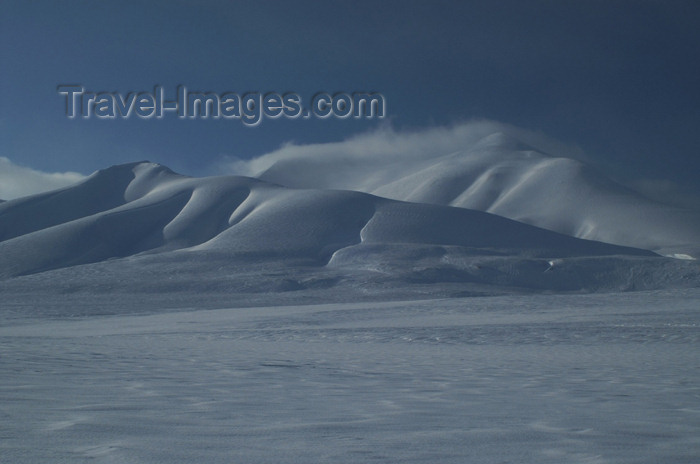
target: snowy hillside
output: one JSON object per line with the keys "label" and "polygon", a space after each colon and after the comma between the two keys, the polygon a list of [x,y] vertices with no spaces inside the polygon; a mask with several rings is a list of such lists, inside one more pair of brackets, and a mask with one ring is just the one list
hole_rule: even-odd
{"label": "snowy hillside", "polygon": [[[298,188],[335,188],[361,191],[396,200],[462,207],[488,212],[576,237],[647,249],[666,255],[688,255],[700,258],[700,212],[673,207],[654,202],[612,181],[601,173],[579,161],[546,150],[563,150],[509,126],[480,126],[472,131],[455,152],[447,142],[442,148],[436,140],[432,149],[423,147],[417,152],[411,146],[410,139],[399,141],[381,138],[332,144],[287,148],[247,163],[239,163],[239,169],[267,181]],[[406,151],[405,156],[395,150],[395,145]]]}
{"label": "snowy hillside", "polygon": [[[367,194],[347,191],[292,189],[246,177],[191,178],[179,175],[162,166],[146,162],[117,166],[97,172],[76,186],[0,204],[0,279],[67,269],[64,273],[47,273],[47,277],[65,283],[83,274],[83,282],[143,287],[143,281],[158,289],[164,274],[179,281],[182,288],[217,287],[218,291],[243,292],[257,280],[258,292],[301,289],[315,279],[366,290],[382,280],[392,287],[424,285],[439,283],[557,290],[634,289],[698,285],[698,270],[689,263],[661,258],[649,251],[578,239],[479,211],[451,207],[394,201]],[[73,267],[90,264],[90,272]],[[26,280],[19,279],[14,284],[22,286]],[[41,288],[52,285],[43,281]],[[282,269],[282,274],[268,273]]]}

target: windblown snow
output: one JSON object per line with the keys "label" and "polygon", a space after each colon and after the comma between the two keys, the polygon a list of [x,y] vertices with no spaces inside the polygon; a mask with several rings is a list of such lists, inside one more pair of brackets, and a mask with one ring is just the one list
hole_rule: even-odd
{"label": "windblown snow", "polygon": [[[700,256],[700,212],[669,206],[652,201],[611,180],[593,168],[579,161],[545,150],[558,149],[552,143],[510,126],[493,123],[473,123],[457,128],[466,134],[444,133],[441,137],[462,139],[462,146],[456,150],[448,142],[441,148],[435,136],[424,135],[436,148],[413,152],[410,145],[412,138],[397,142],[395,134],[377,136],[373,139],[287,148],[237,167],[264,180],[296,188],[333,188],[360,191],[404,201],[453,206],[484,211],[575,237],[652,250],[663,255],[685,254],[694,257]],[[398,144],[406,153],[405,157],[394,149]]]}

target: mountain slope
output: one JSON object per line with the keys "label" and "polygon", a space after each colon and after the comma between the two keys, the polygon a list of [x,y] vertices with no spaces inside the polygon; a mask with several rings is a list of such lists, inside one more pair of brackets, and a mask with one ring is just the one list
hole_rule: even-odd
{"label": "mountain slope", "polygon": [[245,177],[188,178],[152,163],[133,163],[101,171],[73,187],[8,202],[0,206],[0,277],[10,277],[142,254],[165,253],[181,250],[192,252],[226,253],[235,262],[255,262],[268,259],[300,260],[317,265],[357,262],[357,245],[393,250],[389,245],[420,247],[437,245],[469,250],[469,254],[549,258],[622,255],[635,256],[654,256],[651,252],[578,239],[523,224],[487,213],[459,208],[398,202],[358,192],[291,189]]}
{"label": "mountain slope", "polygon": [[338,147],[326,156],[315,151],[307,153],[297,151],[285,157],[269,157],[262,172],[252,173],[261,179],[297,188],[339,188],[366,192],[388,198],[412,202],[453,206],[484,211],[576,237],[651,250],[667,255],[684,254],[700,257],[700,213],[653,202],[611,180],[585,164],[569,158],[553,156],[524,143],[504,127],[504,132],[492,133],[453,153],[427,153],[423,156],[393,157],[391,162],[383,162],[379,152],[374,160],[368,153],[358,153],[350,145],[346,151]]}

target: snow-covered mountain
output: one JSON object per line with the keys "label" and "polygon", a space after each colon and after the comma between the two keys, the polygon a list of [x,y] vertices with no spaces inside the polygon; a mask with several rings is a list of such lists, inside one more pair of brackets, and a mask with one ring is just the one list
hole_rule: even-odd
{"label": "snow-covered mountain", "polygon": [[391,200],[364,193],[334,190],[293,189],[251,178],[232,176],[190,179],[154,163],[142,162],[108,168],[71,187],[6,202],[0,206],[0,278],[9,279],[40,274],[65,281],[81,275],[104,282],[143,286],[145,281],[158,288],[164,275],[206,286],[224,285],[235,291],[243,273],[252,277],[240,285],[249,289],[252,280],[270,281],[260,289],[279,289],[279,280],[289,283],[284,289],[304,288],[298,275],[321,274],[334,282],[352,281],[353,287],[389,279],[393,286],[447,282],[538,289],[571,290],[606,288],[653,288],[671,285],[697,285],[699,272],[690,272],[689,263],[662,258],[647,250],[579,239],[476,210]]}
{"label": "snow-covered mountain", "polygon": [[317,145],[308,150],[282,150],[249,164],[251,174],[264,180],[297,188],[335,188],[367,192],[383,197],[406,201],[459,207],[484,211],[576,237],[651,250],[664,255],[700,257],[700,212],[669,206],[652,201],[611,180],[593,168],[577,160],[547,152],[530,144],[522,131],[504,125],[495,128],[500,130],[467,140],[461,150],[450,152],[424,150],[418,156],[414,153],[384,155],[385,146],[375,141],[366,144],[372,152],[364,153],[351,141],[339,144]]}

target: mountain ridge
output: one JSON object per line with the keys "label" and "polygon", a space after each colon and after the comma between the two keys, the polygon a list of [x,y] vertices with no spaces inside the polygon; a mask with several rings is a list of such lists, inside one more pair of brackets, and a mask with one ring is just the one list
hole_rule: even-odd
{"label": "mountain ridge", "polygon": [[214,288],[225,293],[255,292],[318,291],[318,285],[337,287],[354,295],[377,292],[444,292],[447,287],[462,295],[466,288],[478,288],[480,292],[518,288],[533,291],[595,291],[601,289],[642,289],[700,285],[700,271],[686,263],[661,257],[652,251],[576,238],[478,210],[393,200],[355,191],[290,188],[254,178],[240,176],[186,177],[157,164],[140,161],[99,171],[72,187],[9,201],[0,205],[0,280],[5,292],[39,280],[42,288],[65,288],[60,281],[102,292],[106,288],[144,288],[152,291]]}
{"label": "mountain ridge", "polygon": [[[23,272],[87,263],[116,257],[193,247],[222,247],[244,251],[252,250],[293,254],[295,250],[321,249],[364,241],[396,241],[412,243],[437,243],[451,245],[489,246],[503,248],[536,247],[556,250],[556,254],[562,255],[586,248],[605,254],[613,250],[620,253],[644,254],[643,251],[594,243],[581,247],[582,242],[484,213],[447,207],[411,204],[382,199],[368,194],[345,191],[291,189],[244,177],[226,176],[199,179],[179,175],[160,165],[142,162],[117,166],[99,171],[75,186],[10,202],[0,208],[0,246],[7,260],[18,270],[28,254],[37,262],[55,263],[27,266]],[[295,230],[314,235],[318,243],[288,233]],[[464,232],[477,223],[482,231],[469,235]],[[448,228],[432,227],[432,222],[452,225]],[[276,229],[285,230],[284,234],[272,234]],[[80,236],[81,244],[76,243],[75,236]],[[18,245],[21,252],[12,251]]]}

